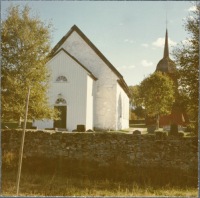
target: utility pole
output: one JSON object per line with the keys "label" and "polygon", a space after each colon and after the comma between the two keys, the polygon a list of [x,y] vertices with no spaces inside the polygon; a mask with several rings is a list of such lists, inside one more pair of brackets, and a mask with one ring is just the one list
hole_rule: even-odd
{"label": "utility pole", "polygon": [[19,163],[18,168],[17,183],[17,190],[16,194],[18,197],[19,190],[19,186],[21,173],[22,159],[23,155],[23,151],[25,136],[26,123],[27,119],[28,109],[29,97],[30,91],[30,87],[29,87],[27,96],[26,107],[25,115],[24,119],[24,123],[22,137],[21,146],[19,156]]}

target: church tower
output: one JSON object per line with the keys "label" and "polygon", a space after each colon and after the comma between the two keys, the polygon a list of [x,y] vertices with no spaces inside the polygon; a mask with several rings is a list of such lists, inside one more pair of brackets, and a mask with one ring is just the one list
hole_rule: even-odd
{"label": "church tower", "polygon": [[164,51],[163,59],[160,60],[157,65],[156,71],[161,71],[163,73],[174,73],[176,68],[176,67],[173,61],[169,58],[169,54],[168,39],[168,32],[166,28],[165,42]]}
{"label": "church tower", "polygon": [[[189,124],[189,120],[187,115],[186,112],[182,112],[179,106],[177,105],[176,105],[178,101],[176,99],[176,102],[174,104],[172,111],[170,115],[161,116],[160,119],[159,124],[161,128],[162,126],[164,130],[169,130],[170,124],[171,123],[169,122],[178,124],[179,128],[180,131],[182,126],[186,124]],[[166,28],[165,42],[163,58],[158,62],[155,72],[159,71],[168,75],[172,78],[175,84],[177,84],[177,81],[175,73],[176,69],[176,66],[174,62],[170,59],[169,55],[168,36],[168,32]],[[146,125],[154,125],[156,121],[152,118],[151,117],[147,117],[146,120]]]}

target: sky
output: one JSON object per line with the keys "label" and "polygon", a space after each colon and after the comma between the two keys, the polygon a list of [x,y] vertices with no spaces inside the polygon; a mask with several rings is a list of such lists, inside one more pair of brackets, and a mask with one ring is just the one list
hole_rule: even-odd
{"label": "sky", "polygon": [[[167,24],[169,43],[169,52],[171,53],[174,46],[190,37],[184,29],[184,19],[189,16],[194,7],[189,1],[15,1],[12,3],[22,5],[29,3],[34,13],[36,10],[39,14],[41,21],[51,21],[55,30],[53,34],[52,49],[59,41],[71,28],[75,24],[101,52],[122,75],[128,86],[138,85],[144,78],[146,76],[154,72],[159,61],[163,58],[164,46],[164,40],[166,29],[166,14],[168,23]],[[1,1],[1,20],[6,9],[12,1]]]}

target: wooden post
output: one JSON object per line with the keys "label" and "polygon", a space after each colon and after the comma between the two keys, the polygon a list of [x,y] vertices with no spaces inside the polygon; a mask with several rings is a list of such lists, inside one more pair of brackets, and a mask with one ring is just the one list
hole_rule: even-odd
{"label": "wooden post", "polygon": [[24,119],[24,123],[22,137],[21,146],[19,156],[19,163],[18,168],[17,183],[17,191],[16,193],[18,197],[19,189],[20,178],[21,172],[22,160],[23,154],[23,150],[24,144],[25,134],[26,124],[28,109],[29,96],[30,92],[30,87],[29,87],[27,96],[26,107],[25,115]]}

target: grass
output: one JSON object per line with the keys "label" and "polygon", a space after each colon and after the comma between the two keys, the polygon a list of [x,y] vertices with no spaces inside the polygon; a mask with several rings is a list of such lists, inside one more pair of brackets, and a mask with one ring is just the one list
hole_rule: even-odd
{"label": "grass", "polygon": [[[11,121],[7,122],[1,122],[1,128],[4,128],[6,126],[11,129],[15,129],[18,128],[18,122],[16,121]],[[29,129],[32,127],[32,121],[30,120],[28,120],[26,124],[26,128]],[[24,121],[22,121],[21,124],[21,128],[23,128]]]}
{"label": "grass", "polygon": [[108,131],[106,132],[113,133],[127,133],[132,130],[134,129],[132,128],[127,128],[129,129],[125,129],[116,131]]}
{"label": "grass", "polygon": [[[168,169],[148,167],[132,167],[119,161],[116,165],[115,161],[109,166],[99,166],[99,163],[85,161],[69,160],[65,160],[59,157],[56,159],[32,158],[28,157],[23,159],[20,187],[20,196],[110,196],[114,197],[123,196],[127,197],[148,196],[167,196],[198,197],[198,171],[185,172],[178,169]],[[16,192],[17,164],[17,159],[10,156],[10,160],[2,158],[1,190],[1,196],[15,196]]]}
{"label": "grass", "polygon": [[[171,196],[192,197],[198,197],[198,192],[197,188],[192,187],[181,189],[182,188],[171,187],[168,185],[161,187],[157,188],[153,187],[150,183],[143,186],[138,185],[137,182],[112,182],[108,179],[91,181],[91,180],[86,178],[82,179],[63,177],[56,173],[46,175],[41,177],[40,175],[30,174],[24,173],[21,178],[19,196],[93,196],[97,197],[101,196],[124,197],[139,197],[162,196],[166,196],[173,197]],[[7,174],[2,174],[2,180],[1,196],[16,196],[16,181],[13,179],[17,177],[11,172]],[[8,179],[5,181],[4,176]]]}
{"label": "grass", "polygon": [[129,126],[132,128],[146,128],[148,127],[144,124],[130,124]]}

